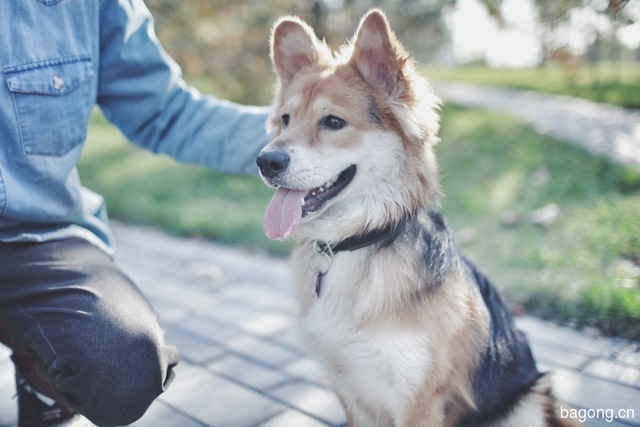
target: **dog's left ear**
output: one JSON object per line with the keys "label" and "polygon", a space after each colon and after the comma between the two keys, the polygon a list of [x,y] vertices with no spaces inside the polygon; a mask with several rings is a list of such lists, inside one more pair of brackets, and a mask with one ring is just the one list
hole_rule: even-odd
{"label": "dog's left ear", "polygon": [[408,58],[407,52],[397,39],[390,27],[387,19],[383,12],[378,9],[373,9],[363,18],[356,32],[352,55],[349,61],[357,70],[368,85],[378,92],[383,98],[387,98],[394,94],[404,78],[402,72],[403,67]]}

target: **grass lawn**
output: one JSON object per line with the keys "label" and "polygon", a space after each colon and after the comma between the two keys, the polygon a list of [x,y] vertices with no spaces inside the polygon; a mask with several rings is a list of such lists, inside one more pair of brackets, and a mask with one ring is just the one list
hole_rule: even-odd
{"label": "grass lawn", "polygon": [[[480,266],[505,293],[511,302],[519,303],[535,314],[584,326],[596,326],[607,333],[640,339],[640,239],[640,174],[611,164],[605,159],[593,157],[574,147],[537,134],[507,114],[448,107],[443,113],[442,141],[438,148],[446,197],[443,207],[467,257]],[[560,214],[557,221],[548,228],[533,225],[528,218],[532,211],[552,203],[558,204]]]}
{"label": "grass lawn", "polygon": [[552,63],[540,68],[514,69],[496,69],[477,64],[453,68],[433,67],[424,67],[423,72],[433,80],[442,80],[463,81],[471,83],[509,87],[586,98],[594,101],[608,103],[631,108],[640,108],[640,63],[633,63],[629,62],[620,64],[616,63],[601,63],[594,65],[584,65],[576,72],[572,74],[567,72],[558,64]]}
{"label": "grass lawn", "polygon": [[[448,107],[443,112],[442,141],[438,148],[446,197],[443,208],[468,258],[480,266],[505,293],[511,302],[519,303],[535,314],[584,326],[595,326],[610,334],[640,339],[640,278],[633,271],[640,267],[640,175],[547,137],[539,135],[506,114]],[[290,245],[269,241],[262,233],[262,215],[272,193],[256,177],[228,176],[196,167],[179,165],[164,156],[154,156],[131,146],[98,113],[91,120],[88,143],[79,168],[84,184],[106,196],[111,216],[130,222],[157,225],[179,234],[204,237],[235,245],[262,248],[282,256],[289,251]],[[527,219],[530,211],[555,202],[560,208],[560,217],[549,229],[533,225]],[[502,225],[506,216],[511,218],[511,225]]]}

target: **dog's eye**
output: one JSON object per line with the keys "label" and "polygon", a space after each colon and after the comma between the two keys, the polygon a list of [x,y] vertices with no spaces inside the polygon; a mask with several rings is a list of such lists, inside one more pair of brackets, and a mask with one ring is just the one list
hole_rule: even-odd
{"label": "dog's eye", "polygon": [[338,117],[332,115],[328,115],[328,116],[323,117],[320,122],[320,125],[328,128],[332,130],[339,130],[345,127],[346,126],[346,122],[342,119]]}
{"label": "dog's eye", "polygon": [[288,114],[283,114],[281,117],[281,119],[282,127],[285,128],[289,125],[290,117],[290,115]]}

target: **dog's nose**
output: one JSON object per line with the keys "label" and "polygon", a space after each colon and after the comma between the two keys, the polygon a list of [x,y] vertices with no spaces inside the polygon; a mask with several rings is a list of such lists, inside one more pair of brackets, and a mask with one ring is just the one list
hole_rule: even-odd
{"label": "dog's nose", "polygon": [[267,178],[273,178],[275,177],[286,169],[290,160],[289,156],[285,151],[279,150],[271,150],[260,154],[257,158],[256,162],[263,176]]}

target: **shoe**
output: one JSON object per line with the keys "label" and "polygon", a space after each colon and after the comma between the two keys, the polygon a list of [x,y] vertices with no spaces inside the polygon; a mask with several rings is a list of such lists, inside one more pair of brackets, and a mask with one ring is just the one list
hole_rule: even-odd
{"label": "shoe", "polygon": [[75,415],[59,424],[53,425],[56,427],[97,427],[87,419],[79,414],[75,414]]}
{"label": "shoe", "polygon": [[82,417],[78,415],[68,407],[61,405],[44,395],[35,391],[19,374],[16,374],[16,384],[18,403],[18,427],[29,427],[70,426],[83,425],[81,424],[76,424],[74,420]]}

